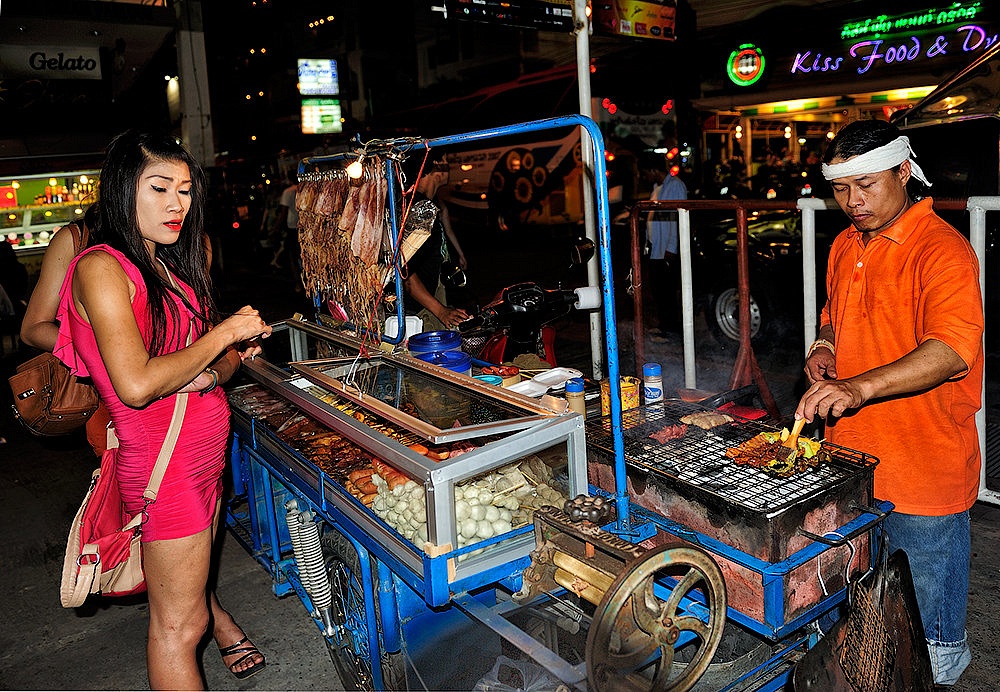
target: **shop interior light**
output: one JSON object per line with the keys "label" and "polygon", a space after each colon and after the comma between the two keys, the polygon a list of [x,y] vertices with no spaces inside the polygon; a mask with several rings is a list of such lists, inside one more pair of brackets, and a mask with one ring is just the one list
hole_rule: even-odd
{"label": "shop interior light", "polygon": [[15,180],[11,182],[11,187],[15,189],[19,189],[20,185],[19,181]]}

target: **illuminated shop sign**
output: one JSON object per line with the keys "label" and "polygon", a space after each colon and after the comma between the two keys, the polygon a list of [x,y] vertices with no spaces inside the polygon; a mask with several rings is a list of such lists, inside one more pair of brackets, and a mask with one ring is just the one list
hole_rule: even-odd
{"label": "illuminated shop sign", "polygon": [[939,34],[899,36],[891,39],[873,38],[853,43],[843,53],[826,55],[817,51],[803,51],[796,54],[790,68],[790,74],[829,73],[842,72],[861,75],[894,65],[931,61],[938,62],[943,58],[951,55],[983,52],[998,42],[998,35],[994,32],[990,33],[984,27],[976,25],[963,25],[950,32]]}
{"label": "illuminated shop sign", "polygon": [[343,132],[343,121],[340,101],[335,99],[303,99],[301,103],[301,133],[306,134],[334,134]]}
{"label": "illuminated shop sign", "polygon": [[847,40],[863,36],[910,31],[931,30],[961,22],[963,23],[972,22],[982,11],[981,2],[964,5],[958,2],[945,9],[929,9],[913,13],[893,16],[884,15],[848,22],[841,29],[841,38]]}
{"label": "illuminated shop sign", "polygon": [[340,93],[339,85],[337,61],[333,59],[301,59],[297,59],[298,87],[299,93],[304,96],[327,95],[335,95]]}
{"label": "illuminated shop sign", "polygon": [[765,59],[761,50],[752,44],[747,43],[742,45],[729,56],[727,73],[732,82],[740,86],[749,86],[758,81],[764,73]]}
{"label": "illuminated shop sign", "polygon": [[603,34],[653,39],[670,40],[675,39],[676,5],[673,1],[652,2],[637,0],[617,0],[613,2],[592,2],[595,24],[599,33]]}

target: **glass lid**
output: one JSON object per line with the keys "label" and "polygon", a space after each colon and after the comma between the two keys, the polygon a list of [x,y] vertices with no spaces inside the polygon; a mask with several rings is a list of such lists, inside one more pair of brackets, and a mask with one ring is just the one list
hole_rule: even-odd
{"label": "glass lid", "polygon": [[417,362],[413,364],[376,355],[368,358],[359,357],[291,363],[292,369],[303,375],[308,382],[295,383],[302,389],[310,391],[317,385],[380,414],[435,443],[486,435],[526,428],[553,415],[528,404],[519,404],[515,395],[439,367]]}

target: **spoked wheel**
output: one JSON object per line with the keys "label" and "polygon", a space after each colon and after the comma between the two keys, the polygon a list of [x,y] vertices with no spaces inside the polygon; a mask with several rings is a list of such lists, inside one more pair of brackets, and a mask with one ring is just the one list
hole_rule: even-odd
{"label": "spoked wheel", "polygon": [[[371,664],[372,658],[367,631],[366,598],[361,578],[361,568],[358,554],[353,545],[348,539],[334,529],[326,533],[321,540],[327,573],[330,579],[334,598],[334,624],[338,632],[333,643],[328,639],[328,647],[331,659],[346,690],[371,691],[375,689]],[[400,652],[392,653],[377,652],[382,665],[383,690],[406,690],[404,662]],[[376,598],[374,605],[378,622],[378,602]]]}
{"label": "spoked wheel", "polygon": [[[597,607],[587,640],[586,655],[589,687],[603,692],[613,690],[670,690],[681,692],[690,689],[707,670],[721,640],[726,620],[726,597],[723,576],[716,564],[706,553],[693,548],[660,546],[626,567],[611,585]],[[687,665],[674,664],[675,644],[684,632],[695,636],[689,646],[697,647]],[[707,621],[690,612],[681,611],[681,602],[696,593],[701,596]],[[654,578],[671,576],[677,582],[664,602],[654,592]]]}

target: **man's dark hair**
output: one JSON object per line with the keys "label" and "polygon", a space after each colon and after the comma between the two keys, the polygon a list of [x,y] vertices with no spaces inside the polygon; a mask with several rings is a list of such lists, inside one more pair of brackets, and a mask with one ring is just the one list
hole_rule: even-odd
{"label": "man's dark hair", "polygon": [[845,159],[860,155],[879,147],[886,145],[900,136],[902,132],[894,125],[884,120],[858,120],[849,124],[840,130],[825,152],[824,162],[829,164],[833,159],[838,157]]}

